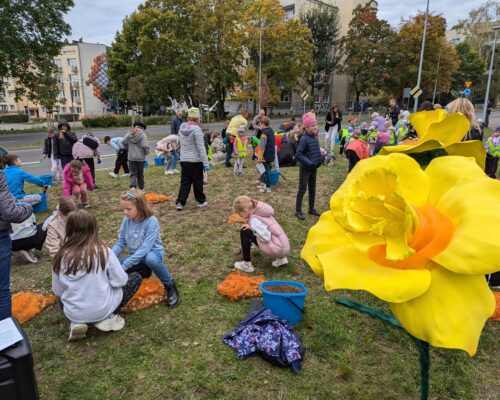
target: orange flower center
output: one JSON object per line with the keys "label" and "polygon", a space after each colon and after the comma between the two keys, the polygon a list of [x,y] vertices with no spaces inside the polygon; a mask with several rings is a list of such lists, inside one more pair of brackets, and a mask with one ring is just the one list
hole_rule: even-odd
{"label": "orange flower center", "polygon": [[428,261],[441,252],[447,247],[454,233],[454,227],[449,218],[444,215],[434,207],[430,206],[426,206],[422,208],[414,208],[418,216],[419,223],[412,237],[408,243],[409,247],[415,250],[414,254],[401,261],[391,261],[386,258],[386,244],[378,245],[371,247],[368,253],[371,259],[379,264],[390,267],[400,269],[421,269],[426,268]]}

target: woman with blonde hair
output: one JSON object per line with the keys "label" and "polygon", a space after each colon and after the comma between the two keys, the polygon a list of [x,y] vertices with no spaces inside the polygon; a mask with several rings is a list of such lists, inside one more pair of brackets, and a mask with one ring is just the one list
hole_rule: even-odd
{"label": "woman with blonde hair", "polygon": [[447,110],[449,114],[454,113],[462,113],[469,121],[471,125],[469,131],[466,135],[461,141],[472,140],[478,140],[482,141],[483,137],[482,129],[475,116],[475,110],[473,105],[468,99],[464,98],[458,98],[453,101],[446,106]]}

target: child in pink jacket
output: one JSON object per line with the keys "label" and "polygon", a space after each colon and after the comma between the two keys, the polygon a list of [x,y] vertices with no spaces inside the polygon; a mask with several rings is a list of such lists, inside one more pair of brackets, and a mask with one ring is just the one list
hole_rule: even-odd
{"label": "child in pink jacket", "polygon": [[93,191],[94,185],[90,169],[87,164],[85,164],[78,160],[72,160],[71,162],[65,165],[63,172],[63,196],[68,197],[72,195],[75,197],[75,202],[80,196],[83,208],[89,208],[90,206],[87,190]]}
{"label": "child in pink jacket", "polygon": [[241,243],[243,255],[243,260],[234,264],[234,268],[250,273],[254,271],[251,261],[250,249],[252,244],[256,244],[261,251],[266,255],[276,259],[271,263],[275,268],[283,265],[288,264],[287,256],[290,251],[290,246],[289,241],[283,229],[274,218],[274,211],[271,206],[261,201],[258,201],[246,196],[239,196],[235,199],[233,207],[235,213],[239,214],[243,219],[247,220],[246,224],[242,225],[240,232]]}

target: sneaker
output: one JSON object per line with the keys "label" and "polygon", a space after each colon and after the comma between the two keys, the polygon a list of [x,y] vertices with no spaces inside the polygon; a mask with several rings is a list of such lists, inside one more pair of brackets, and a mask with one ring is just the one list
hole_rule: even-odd
{"label": "sneaker", "polygon": [[299,220],[305,220],[305,217],[303,213],[301,212],[296,212],[295,215]]}
{"label": "sneaker", "polygon": [[234,263],[234,268],[248,273],[253,273],[255,269],[254,268],[251,262],[241,261]]}
{"label": "sneaker", "polygon": [[23,260],[30,263],[34,263],[38,262],[38,260],[34,254],[33,255],[32,250],[27,251],[25,250],[21,250],[20,249],[19,254]]}
{"label": "sneaker", "polygon": [[87,331],[88,329],[88,325],[83,323],[75,323],[71,322],[70,327],[70,333],[68,339],[70,341],[78,340],[86,338]]}
{"label": "sneaker", "polygon": [[262,187],[259,191],[262,193],[271,193],[271,189],[267,187],[263,188]]}
{"label": "sneaker", "polygon": [[105,332],[110,331],[117,331],[121,330],[124,326],[125,325],[125,321],[121,316],[113,314],[112,313],[109,317],[101,321],[94,324],[95,327],[100,330]]}
{"label": "sneaker", "polygon": [[316,216],[321,216],[321,213],[317,211],[317,210],[313,208],[314,209],[311,209],[307,212],[310,214]]}
{"label": "sneaker", "polygon": [[178,211],[182,211],[184,207],[182,204],[178,203],[176,205],[176,210]]}
{"label": "sneaker", "polygon": [[99,188],[95,183],[94,186],[94,190],[99,190]]}
{"label": "sneaker", "polygon": [[124,174],[120,175],[121,178],[130,176],[130,173],[122,173]]}
{"label": "sneaker", "polygon": [[209,203],[206,201],[202,202],[204,203],[197,203],[197,207],[202,208],[208,206]]}
{"label": "sneaker", "polygon": [[90,207],[92,206],[88,203],[84,204],[83,203],[83,207],[86,209],[92,208]]}
{"label": "sneaker", "polygon": [[180,173],[180,171],[176,169],[174,169],[173,172],[176,173]]}
{"label": "sneaker", "polygon": [[282,257],[284,258],[279,258],[272,262],[272,266],[275,267],[279,267],[288,264],[288,260],[287,257]]}
{"label": "sneaker", "polygon": [[174,174],[173,170],[167,170],[166,172],[165,170],[165,175],[170,175]]}
{"label": "sneaker", "polygon": [[114,178],[118,178],[118,175],[113,172],[109,172],[109,175],[113,177]]}

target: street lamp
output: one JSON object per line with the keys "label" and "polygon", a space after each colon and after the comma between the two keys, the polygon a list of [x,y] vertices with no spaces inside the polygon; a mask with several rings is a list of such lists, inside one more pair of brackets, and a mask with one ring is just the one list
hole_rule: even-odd
{"label": "street lamp", "polygon": [[260,110],[261,106],[262,86],[262,42],[263,26],[263,22],[262,17],[259,21],[260,30],[259,31],[259,77],[258,98],[258,109]]}
{"label": "street lamp", "polygon": [[492,29],[494,32],[494,39],[492,48],[492,52],[489,71],[487,84],[485,97],[484,102],[483,117],[483,121],[488,121],[486,120],[488,104],[490,87],[493,67],[495,52],[497,35],[497,31],[500,30],[500,26],[497,26]]}
{"label": "street lamp", "polygon": [[[420,59],[418,75],[417,82],[417,87],[420,88],[422,71],[423,65],[424,56],[425,44],[427,29],[428,22],[429,8],[429,0],[427,0],[426,12],[425,16],[424,29],[422,41]],[[418,97],[415,98],[414,107],[414,113],[417,112],[418,106]]]}

